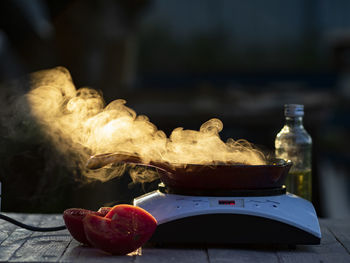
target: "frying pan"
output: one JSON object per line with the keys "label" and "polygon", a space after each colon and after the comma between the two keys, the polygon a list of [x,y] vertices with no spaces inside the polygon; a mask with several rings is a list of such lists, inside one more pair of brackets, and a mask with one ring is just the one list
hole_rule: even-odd
{"label": "frying pan", "polygon": [[156,169],[162,182],[168,187],[185,190],[189,189],[198,190],[233,190],[256,189],[277,188],[282,187],[289,170],[292,165],[292,161],[285,161],[282,159],[272,159],[265,165],[226,164],[201,165],[199,164],[172,164],[164,162],[157,162],[143,163],[140,157],[128,154],[115,153],[111,153],[92,156],[87,163],[87,168],[92,169],[97,169],[111,163],[127,163],[151,167]]}

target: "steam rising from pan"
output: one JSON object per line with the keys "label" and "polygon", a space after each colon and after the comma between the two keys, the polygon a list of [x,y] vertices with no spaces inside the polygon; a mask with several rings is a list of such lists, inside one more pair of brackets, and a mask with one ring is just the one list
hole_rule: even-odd
{"label": "steam rising from pan", "polygon": [[[219,133],[223,128],[222,122],[215,118],[208,121],[201,125],[199,131],[178,128],[174,129],[169,138],[143,115],[137,115],[135,111],[126,106],[126,100],[118,99],[105,106],[103,98],[99,92],[90,88],[81,88],[76,90],[68,70],[62,67],[58,67],[53,69],[36,72],[31,75],[31,90],[17,101],[20,105],[29,105],[26,110],[29,117],[33,118],[40,124],[43,134],[49,138],[57,149],[63,153],[68,152],[74,152],[74,158],[70,157],[66,160],[72,165],[77,166],[86,177],[105,181],[122,174],[125,169],[125,165],[115,166],[113,170],[105,168],[94,171],[85,169],[86,160],[92,155],[106,153],[121,153],[137,154],[145,164],[151,161],[160,162],[167,162],[175,165],[194,164],[202,164],[206,165],[222,163],[239,163],[251,165],[258,165],[265,164],[265,159],[263,154],[252,147],[250,143],[245,140],[236,140],[230,139],[225,143],[220,138]],[[134,167],[130,172],[134,181],[151,181],[156,177],[155,172],[146,169],[138,170]]]}

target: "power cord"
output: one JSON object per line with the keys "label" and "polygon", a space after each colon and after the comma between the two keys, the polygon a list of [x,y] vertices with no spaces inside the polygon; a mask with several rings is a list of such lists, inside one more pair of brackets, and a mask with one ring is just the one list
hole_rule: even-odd
{"label": "power cord", "polygon": [[0,219],[2,219],[18,226],[28,230],[42,232],[58,231],[66,229],[66,227],[65,225],[54,227],[37,227],[29,225],[27,225],[16,220],[12,218],[0,213]]}

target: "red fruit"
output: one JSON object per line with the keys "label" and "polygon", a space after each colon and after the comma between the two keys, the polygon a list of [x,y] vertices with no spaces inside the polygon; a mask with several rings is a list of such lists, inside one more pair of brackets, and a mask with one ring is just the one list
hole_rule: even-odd
{"label": "red fruit", "polygon": [[104,214],[102,215],[104,216],[113,208],[110,207],[101,207],[97,212]]}
{"label": "red fruit", "polygon": [[157,225],[156,219],[146,211],[139,207],[128,205],[115,205],[105,217],[94,214],[89,214],[83,219],[83,223],[86,237],[93,246],[109,253],[123,255],[132,252],[141,246],[151,237],[155,230]]}
{"label": "red fruit", "polygon": [[78,241],[82,243],[87,245],[91,245],[87,239],[85,235],[83,224],[83,221],[82,221],[87,214],[93,214],[101,216],[105,216],[109,211],[111,208],[106,207],[102,207],[97,212],[85,209],[77,208],[71,208],[64,211],[63,216],[64,221],[67,228],[72,236]]}

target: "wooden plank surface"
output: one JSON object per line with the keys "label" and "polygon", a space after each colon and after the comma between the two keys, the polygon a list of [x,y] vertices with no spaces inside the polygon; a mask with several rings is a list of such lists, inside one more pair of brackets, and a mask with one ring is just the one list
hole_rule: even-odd
{"label": "wooden plank surface", "polygon": [[[0,221],[0,246],[4,240],[8,238],[11,233],[18,227],[14,225],[1,220]],[[26,214],[12,214],[11,217],[21,222],[23,222],[27,216]]]}
{"label": "wooden plank surface", "polygon": [[346,249],[349,254],[350,252],[350,218],[346,219],[342,219],[324,220],[320,220],[320,221],[323,226],[328,228],[330,232],[334,235],[338,242]]}
{"label": "wooden plank surface", "polygon": [[134,256],[130,255],[122,256],[116,256],[105,253],[103,251],[93,248],[83,246],[73,239],[69,244],[69,245],[60,259],[59,262],[82,262],[86,263],[93,262],[113,262],[117,263],[132,262],[134,261]]}
{"label": "wooden plank surface", "polygon": [[280,262],[287,262],[285,263],[293,262],[297,263],[318,262],[338,262],[336,263],[345,262],[350,262],[350,255],[340,243],[336,239],[329,230],[325,226],[321,224],[322,237],[320,245],[304,246],[297,246],[297,250],[290,249],[276,251]]}
{"label": "wooden plank surface", "polygon": [[[307,262],[350,262],[350,220],[320,219],[322,235],[321,245],[303,246],[297,246],[296,249],[289,249],[286,247],[250,246],[214,247],[190,248],[156,248],[147,246],[137,252],[124,256],[113,256],[96,249],[83,246],[76,241],[72,239],[67,230],[52,232],[34,232],[17,227],[4,221],[0,221],[0,262],[85,262],[133,262],[137,263],[162,262],[170,263],[185,262],[202,262],[206,263],[233,262],[296,262],[300,263]],[[63,225],[63,220],[61,215],[38,215],[16,214],[7,214],[27,224],[45,227]]]}
{"label": "wooden plank surface", "polygon": [[[9,236],[1,243],[0,250],[0,260],[1,262],[5,262],[9,261],[11,257],[15,254],[17,250],[21,248],[21,247],[25,242],[34,232],[24,229],[16,227],[13,232],[11,232]],[[41,216],[31,215],[27,215],[23,220],[22,222],[28,224],[38,225],[39,224],[41,220]],[[9,224],[9,223],[2,221],[1,224],[11,228],[14,227]],[[12,217],[16,217],[11,215],[10,215]]]}
{"label": "wooden plank surface", "polygon": [[[71,240],[71,238],[67,230],[62,231],[48,232],[34,232],[29,236],[25,238],[25,241],[20,248],[15,251],[9,260],[9,262],[57,262],[63,254],[66,248]],[[51,227],[60,225],[64,224],[61,216],[56,215],[48,216],[44,216],[38,215],[39,226],[44,227]]]}
{"label": "wooden plank surface", "polygon": [[135,257],[135,262],[140,263],[151,263],[155,262],[164,263],[190,263],[194,262],[203,263],[209,262],[208,256],[207,252],[205,248],[144,248],[141,255]]}
{"label": "wooden plank surface", "polygon": [[263,247],[241,246],[237,246],[230,248],[208,248],[208,253],[210,262],[213,263],[238,262],[236,263],[247,262],[264,262],[275,263],[279,262],[278,258],[273,247]]}

